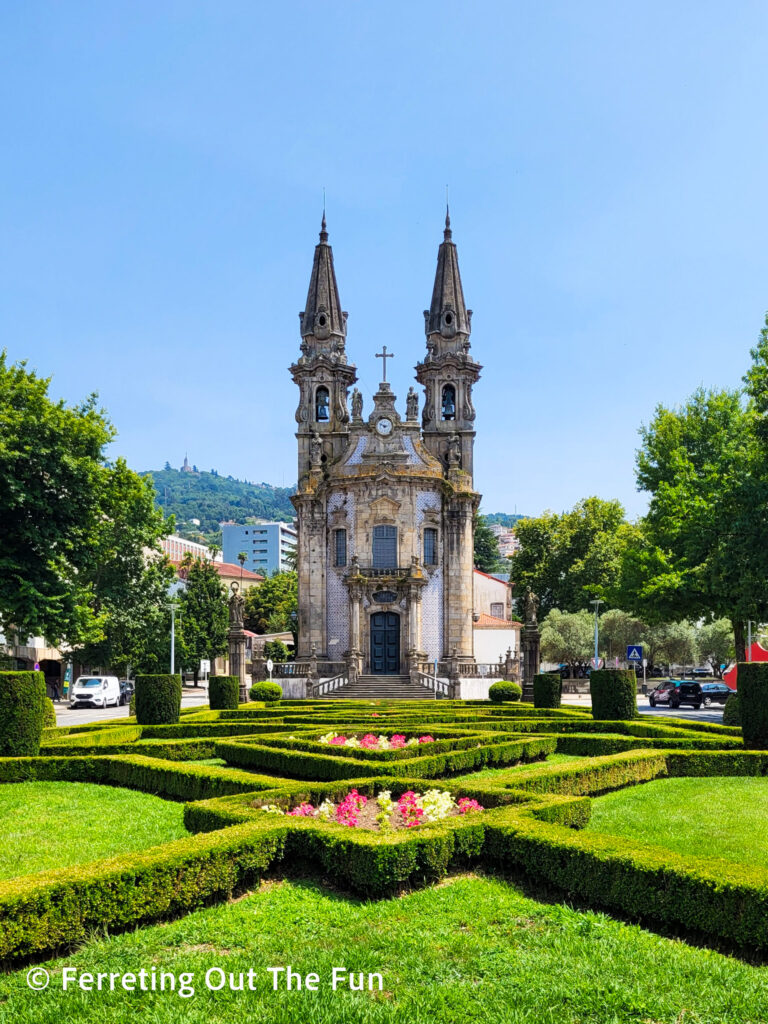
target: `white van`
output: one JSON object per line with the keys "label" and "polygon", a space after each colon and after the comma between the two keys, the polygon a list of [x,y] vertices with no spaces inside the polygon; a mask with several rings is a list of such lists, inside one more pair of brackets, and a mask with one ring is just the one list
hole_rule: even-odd
{"label": "white van", "polygon": [[78,677],[70,691],[69,698],[69,708],[82,704],[98,707],[118,706],[120,702],[120,689],[118,677],[112,676],[103,676],[90,675]]}

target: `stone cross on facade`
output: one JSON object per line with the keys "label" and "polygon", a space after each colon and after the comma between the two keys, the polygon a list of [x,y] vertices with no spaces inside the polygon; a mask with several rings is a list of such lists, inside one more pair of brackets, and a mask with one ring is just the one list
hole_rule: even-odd
{"label": "stone cross on facade", "polygon": [[385,344],[383,347],[382,353],[375,353],[376,358],[382,358],[383,362],[383,371],[382,378],[383,382],[387,382],[386,373],[386,361],[389,357],[389,359],[394,358],[394,354],[388,352]]}

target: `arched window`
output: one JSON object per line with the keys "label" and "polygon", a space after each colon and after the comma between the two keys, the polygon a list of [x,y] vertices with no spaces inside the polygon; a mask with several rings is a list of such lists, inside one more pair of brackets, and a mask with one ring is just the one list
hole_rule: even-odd
{"label": "arched window", "polygon": [[318,422],[328,422],[330,418],[329,409],[329,393],[328,388],[321,386],[317,388],[315,395],[315,420]]}
{"label": "arched window", "polygon": [[456,420],[456,390],[453,385],[448,384],[443,387],[442,396],[442,420]]}
{"label": "arched window", "polygon": [[373,528],[373,568],[397,568],[397,527],[384,525],[378,525]]}

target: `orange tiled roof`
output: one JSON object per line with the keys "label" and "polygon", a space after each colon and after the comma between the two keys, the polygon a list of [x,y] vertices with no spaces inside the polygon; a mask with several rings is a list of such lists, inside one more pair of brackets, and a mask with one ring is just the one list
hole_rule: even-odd
{"label": "orange tiled roof", "polygon": [[522,629],[521,623],[496,617],[485,613],[480,613],[478,621],[474,623],[474,627],[485,628],[508,629]]}

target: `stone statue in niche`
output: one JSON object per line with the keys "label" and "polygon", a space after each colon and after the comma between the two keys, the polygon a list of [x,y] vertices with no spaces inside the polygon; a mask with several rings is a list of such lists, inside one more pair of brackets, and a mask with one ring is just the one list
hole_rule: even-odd
{"label": "stone statue in niche", "polygon": [[460,466],[461,460],[461,442],[458,434],[453,434],[448,442],[447,453],[447,463],[450,468],[455,468]]}
{"label": "stone statue in niche", "polygon": [[361,392],[356,388],[354,387],[351,398],[351,409],[353,421],[357,422],[362,419],[363,405],[363,398]]}
{"label": "stone statue in niche", "polygon": [[323,451],[322,441],[317,431],[314,431],[310,443],[310,461],[312,468],[318,468],[321,466]]}
{"label": "stone statue in niche", "polygon": [[407,395],[406,402],[406,412],[407,420],[416,420],[418,416],[418,396],[413,387],[411,386]]}
{"label": "stone statue in niche", "polygon": [[231,629],[242,629],[244,621],[244,600],[239,591],[239,583],[233,582],[230,587],[231,595],[228,602],[229,610],[229,624]]}

